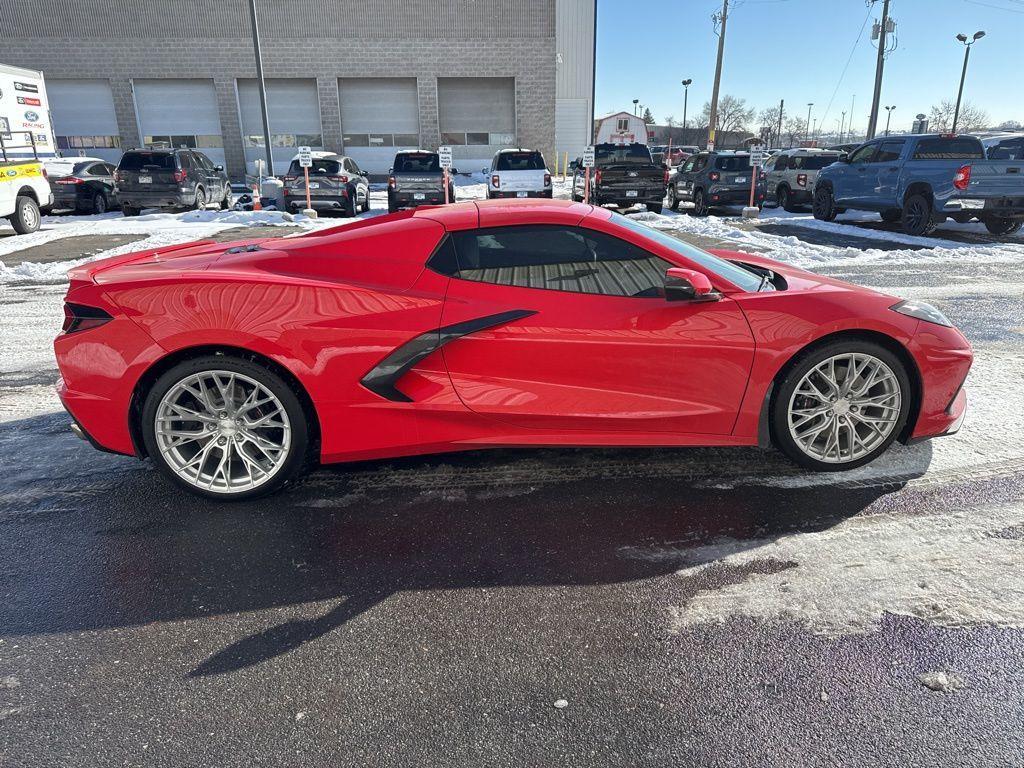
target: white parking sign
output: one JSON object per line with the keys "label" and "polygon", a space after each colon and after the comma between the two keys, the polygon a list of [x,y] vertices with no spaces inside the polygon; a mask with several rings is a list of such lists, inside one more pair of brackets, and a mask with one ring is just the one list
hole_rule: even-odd
{"label": "white parking sign", "polygon": [[308,146],[300,146],[298,149],[299,165],[303,168],[307,168],[312,167],[312,163],[311,148]]}
{"label": "white parking sign", "polygon": [[440,166],[444,169],[450,169],[452,166],[452,150],[451,146],[440,146],[438,152]]}
{"label": "white parking sign", "polygon": [[583,167],[587,168],[594,167],[595,163],[595,150],[593,146],[587,146],[584,150],[582,158]]}
{"label": "white parking sign", "polygon": [[763,145],[753,145],[750,150],[750,166],[755,167],[762,168],[766,159],[765,149]]}

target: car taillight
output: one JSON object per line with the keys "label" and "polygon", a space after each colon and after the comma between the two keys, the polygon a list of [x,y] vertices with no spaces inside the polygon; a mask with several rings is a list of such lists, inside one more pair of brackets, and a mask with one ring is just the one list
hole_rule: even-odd
{"label": "car taillight", "polygon": [[186,178],[186,173],[182,170],[175,170],[173,174],[174,181],[179,184],[184,182]]}
{"label": "car taillight", "polygon": [[64,304],[64,321],[62,327],[64,333],[69,334],[98,327],[112,320],[112,316],[103,310],[98,308],[68,302]]}
{"label": "car taillight", "polygon": [[342,183],[346,183],[350,180],[348,176],[340,175],[342,176],[328,176],[326,180],[334,181]]}
{"label": "car taillight", "polygon": [[709,172],[709,177],[710,181],[715,182],[719,181],[720,177],[720,173],[716,171]]}
{"label": "car taillight", "polygon": [[802,173],[797,175],[797,184],[802,187],[807,187],[807,175]]}
{"label": "car taillight", "polygon": [[663,178],[663,183],[667,186],[669,182],[670,173],[667,169],[664,171]]}
{"label": "car taillight", "polygon": [[594,178],[594,184],[597,185],[601,183],[602,179],[602,172],[599,168],[595,173]]}
{"label": "car taillight", "polygon": [[500,188],[500,178],[498,174],[493,174],[491,178],[491,186],[495,188]]}
{"label": "car taillight", "polygon": [[972,165],[964,165],[958,169],[954,177],[953,184],[956,189],[961,190],[966,190],[970,184]]}
{"label": "car taillight", "polygon": [[544,186],[551,186],[552,181],[551,180],[551,174],[549,173],[545,173],[544,178]]}
{"label": "car taillight", "polygon": [[396,179],[393,175],[388,177],[388,187],[391,189],[396,189],[397,185]]}
{"label": "car taillight", "polygon": [[85,182],[82,179],[73,177],[66,177],[68,178],[58,179],[53,182],[56,184],[63,184],[70,185],[81,184]]}

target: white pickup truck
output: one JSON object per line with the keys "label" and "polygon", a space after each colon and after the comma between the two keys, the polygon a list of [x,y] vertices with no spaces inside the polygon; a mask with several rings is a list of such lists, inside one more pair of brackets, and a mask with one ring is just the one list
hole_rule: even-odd
{"label": "white pickup truck", "polygon": [[[31,133],[26,132],[29,144],[14,144],[15,140],[22,134],[18,132],[0,132],[0,217],[7,218],[18,234],[27,234],[38,230],[41,220],[40,209],[49,208],[53,203],[52,191],[31,139]],[[25,156],[26,150],[30,150],[32,154]],[[12,141],[8,142],[6,137],[11,137]]]}
{"label": "white pickup truck", "polygon": [[519,149],[502,149],[494,155],[490,169],[482,169],[487,178],[487,193],[489,199],[500,198],[552,197],[552,188],[551,175],[546,166],[545,160],[539,150]]}

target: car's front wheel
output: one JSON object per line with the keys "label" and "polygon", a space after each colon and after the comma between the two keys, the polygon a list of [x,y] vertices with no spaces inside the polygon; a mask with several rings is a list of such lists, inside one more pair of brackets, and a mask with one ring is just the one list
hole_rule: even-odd
{"label": "car's front wheel", "polygon": [[201,187],[197,187],[195,195],[194,208],[195,210],[200,211],[205,210],[206,206],[206,195],[205,190]]}
{"label": "car's front wheel", "polygon": [[826,185],[815,189],[812,201],[812,210],[814,218],[823,221],[833,221],[839,212],[836,207],[832,189]]}
{"label": "car's front wheel", "polygon": [[298,476],[306,466],[310,434],[305,412],[293,388],[274,372],[252,361],[219,355],[211,355],[183,361],[161,375],[147,393],[142,412],[142,433],[147,452],[162,473],[174,483],[203,497],[227,500],[243,500],[270,494]]}
{"label": "car's front wheel", "polygon": [[41,222],[41,216],[39,207],[35,200],[26,195],[16,197],[14,213],[9,216],[9,220],[12,226],[18,234],[29,234],[38,230]]}
{"label": "car's front wheel", "polygon": [[813,349],[799,358],[781,380],[772,401],[771,420],[773,440],[779,449],[800,466],[819,471],[835,471],[852,469],[873,461],[887,449],[906,425],[911,405],[911,391],[908,373],[899,358],[885,347],[868,341],[840,340]]}

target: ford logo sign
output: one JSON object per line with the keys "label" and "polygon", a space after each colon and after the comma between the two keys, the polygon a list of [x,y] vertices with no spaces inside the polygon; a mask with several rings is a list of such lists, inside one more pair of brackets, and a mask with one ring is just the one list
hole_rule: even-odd
{"label": "ford logo sign", "polygon": [[29,110],[24,113],[25,119],[30,122],[37,122],[39,119],[39,115],[34,111]]}
{"label": "ford logo sign", "polygon": [[637,177],[638,173],[635,171],[629,171],[627,175],[632,178],[633,177]]}

